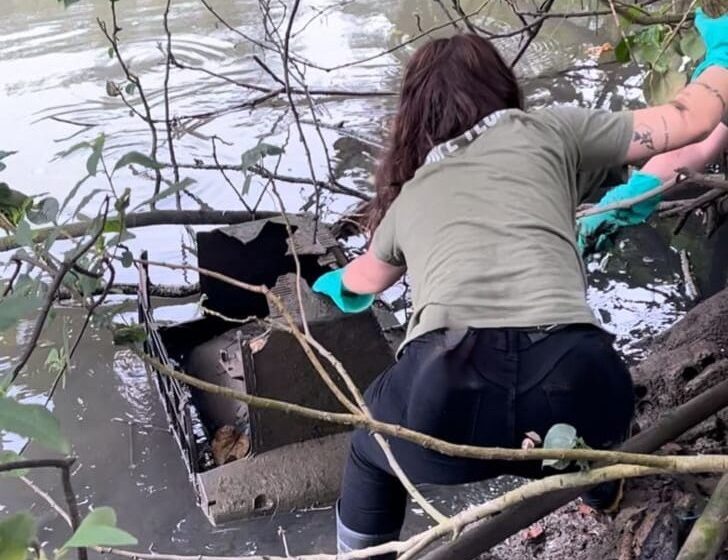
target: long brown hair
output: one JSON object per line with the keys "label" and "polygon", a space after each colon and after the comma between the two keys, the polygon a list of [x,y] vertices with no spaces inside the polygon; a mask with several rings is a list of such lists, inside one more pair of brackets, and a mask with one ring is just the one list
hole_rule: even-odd
{"label": "long brown hair", "polygon": [[491,112],[509,108],[522,108],[522,94],[513,72],[488,40],[475,34],[460,34],[449,38],[433,40],[417,49],[406,66],[402,83],[398,109],[391,126],[387,144],[376,170],[374,179],[376,195],[366,209],[365,222],[368,230],[373,233],[391,204],[399,194],[404,183],[411,179],[418,167],[422,165],[429,151],[436,145],[462,134]]}

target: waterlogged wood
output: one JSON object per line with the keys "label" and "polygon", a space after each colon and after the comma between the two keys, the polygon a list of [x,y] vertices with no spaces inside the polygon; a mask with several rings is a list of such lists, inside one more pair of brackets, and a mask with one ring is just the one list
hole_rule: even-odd
{"label": "waterlogged wood", "polygon": [[695,523],[676,560],[714,560],[720,551],[728,533],[728,475],[724,475],[720,480],[712,496],[700,517]]}

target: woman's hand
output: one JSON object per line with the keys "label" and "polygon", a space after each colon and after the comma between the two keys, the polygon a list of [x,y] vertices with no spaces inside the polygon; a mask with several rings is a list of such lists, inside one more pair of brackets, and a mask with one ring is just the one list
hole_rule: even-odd
{"label": "woman's hand", "polygon": [[343,277],[345,269],[337,269],[321,275],[312,286],[313,291],[328,296],[336,305],[340,310],[346,313],[358,313],[364,311],[370,307],[374,299],[374,294],[358,294],[348,291],[344,285],[343,281]]}
{"label": "woman's hand", "polygon": [[[589,216],[577,220],[577,243],[584,256],[592,252],[604,249],[611,237],[619,228],[644,223],[655,210],[660,200],[658,195],[625,209],[619,209]],[[641,195],[659,186],[661,182],[657,176],[641,172],[636,172],[631,175],[628,182],[612,189],[597,203],[597,207],[602,206]]]}
{"label": "woman's hand", "polygon": [[393,284],[404,274],[405,268],[391,265],[378,259],[371,251],[367,251],[365,254],[355,259],[344,268],[335,270],[324,274],[314,283],[312,289],[316,292],[328,295],[341,311],[348,313],[355,313],[363,311],[370,307],[374,299],[374,294],[379,293]]}

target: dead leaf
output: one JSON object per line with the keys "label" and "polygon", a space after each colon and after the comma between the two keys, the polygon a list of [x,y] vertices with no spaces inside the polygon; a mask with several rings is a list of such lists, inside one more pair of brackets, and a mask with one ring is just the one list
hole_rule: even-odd
{"label": "dead leaf", "polygon": [[606,42],[601,45],[597,45],[590,47],[586,48],[586,54],[595,58],[601,57],[604,53],[609,52],[614,50],[614,46],[608,42]]}
{"label": "dead leaf", "polygon": [[242,458],[246,456],[250,449],[250,442],[249,438],[237,431],[233,426],[225,425],[217,430],[211,444],[214,461],[219,466]]}

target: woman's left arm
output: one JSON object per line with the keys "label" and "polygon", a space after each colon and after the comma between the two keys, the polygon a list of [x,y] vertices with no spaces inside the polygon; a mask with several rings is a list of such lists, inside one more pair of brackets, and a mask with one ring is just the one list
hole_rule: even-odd
{"label": "woman's left arm", "polygon": [[370,248],[367,252],[350,262],[344,269],[343,286],[347,291],[357,294],[378,294],[395,283],[404,274],[406,267],[392,265],[378,258]]}

